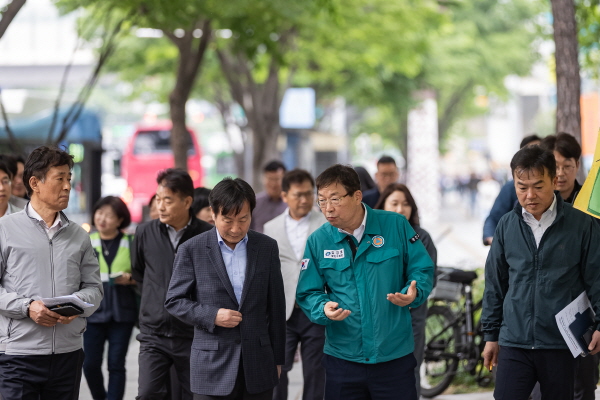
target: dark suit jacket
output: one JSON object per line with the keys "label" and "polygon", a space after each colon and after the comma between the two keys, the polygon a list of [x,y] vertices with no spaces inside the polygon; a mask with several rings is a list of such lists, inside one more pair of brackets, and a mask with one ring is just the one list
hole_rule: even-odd
{"label": "dark suit jacket", "polygon": [[[166,299],[165,306],[170,313],[185,322],[194,326],[194,337],[191,354],[191,389],[194,393],[213,396],[224,396],[230,394],[235,383],[241,356],[243,364],[247,391],[251,393],[260,393],[278,385],[277,366],[285,363],[286,320],[285,315],[285,298],[277,242],[265,235],[252,231],[248,232],[246,275],[240,305],[237,301],[218,245],[216,232],[214,228],[209,231],[195,237],[180,246],[174,264],[174,269]],[[242,322],[235,328],[216,327],[214,323],[219,308],[238,310],[242,313]]]}

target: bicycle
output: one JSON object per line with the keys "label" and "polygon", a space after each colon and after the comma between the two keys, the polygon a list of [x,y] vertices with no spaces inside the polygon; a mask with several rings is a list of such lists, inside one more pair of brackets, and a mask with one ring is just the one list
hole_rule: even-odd
{"label": "bicycle", "polygon": [[[423,397],[431,398],[440,394],[450,386],[457,372],[459,366],[463,361],[463,369],[472,375],[477,375],[477,383],[482,387],[487,387],[492,381],[492,376],[484,373],[482,353],[485,343],[483,339],[480,322],[475,323],[474,314],[482,308],[482,300],[474,304],[472,294],[472,285],[477,276],[476,272],[452,268],[438,267],[437,285],[432,293],[426,321],[425,344],[424,358],[421,368],[421,393]],[[459,302],[464,296],[464,303]]]}

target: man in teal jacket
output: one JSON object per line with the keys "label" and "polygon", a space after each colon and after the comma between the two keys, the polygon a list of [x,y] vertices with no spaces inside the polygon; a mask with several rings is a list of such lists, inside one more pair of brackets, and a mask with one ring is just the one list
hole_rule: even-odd
{"label": "man in teal jacket", "polygon": [[[486,279],[481,320],[486,344],[484,351],[484,364],[488,369],[497,366],[494,399],[527,400],[537,380],[540,384],[542,399],[573,400],[574,359],[559,331],[555,318],[556,314],[585,291],[590,299],[596,313],[596,329],[600,319],[600,252],[598,248],[600,233],[598,226],[591,217],[564,202],[554,189],[556,166],[554,155],[536,146],[522,149],[512,158],[511,167],[519,203],[514,210],[503,216],[498,225],[486,264]],[[593,355],[600,350],[600,332],[595,330],[589,348]]]}
{"label": "man in teal jacket", "polygon": [[353,168],[337,164],[327,169],[317,179],[318,204],[329,223],[323,225],[308,238],[297,290],[297,302],[312,322],[327,326],[324,362],[326,373],[325,400],[382,399],[416,399],[414,346],[409,307],[417,307],[426,300],[432,288],[434,265],[419,238],[405,218],[400,214],[373,209],[363,204],[359,178]]}

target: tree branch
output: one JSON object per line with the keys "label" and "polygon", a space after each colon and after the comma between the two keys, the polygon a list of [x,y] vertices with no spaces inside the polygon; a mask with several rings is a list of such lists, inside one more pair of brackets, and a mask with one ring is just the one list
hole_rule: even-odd
{"label": "tree branch", "polygon": [[2,17],[0,20],[0,38],[3,36],[10,24],[13,20],[17,14],[26,2],[26,0],[12,0],[7,6],[5,11],[1,13]]}

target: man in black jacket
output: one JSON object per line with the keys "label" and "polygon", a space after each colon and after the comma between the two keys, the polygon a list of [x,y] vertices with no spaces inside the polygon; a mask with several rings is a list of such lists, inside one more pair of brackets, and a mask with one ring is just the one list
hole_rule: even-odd
{"label": "man in black jacket", "polygon": [[140,333],[137,338],[140,342],[138,392],[137,400],[165,399],[167,381],[171,365],[175,367],[182,392],[183,400],[194,398],[190,390],[190,355],[194,329],[169,314],[164,307],[164,303],[172,272],[173,264],[178,247],[187,240],[201,233],[211,229],[212,225],[197,219],[190,211],[193,198],[193,182],[188,173],[179,169],[168,169],[159,173],[157,181],[156,201],[159,219],[150,221],[139,226],[133,243],[132,260],[132,273],[142,290],[139,319]]}

